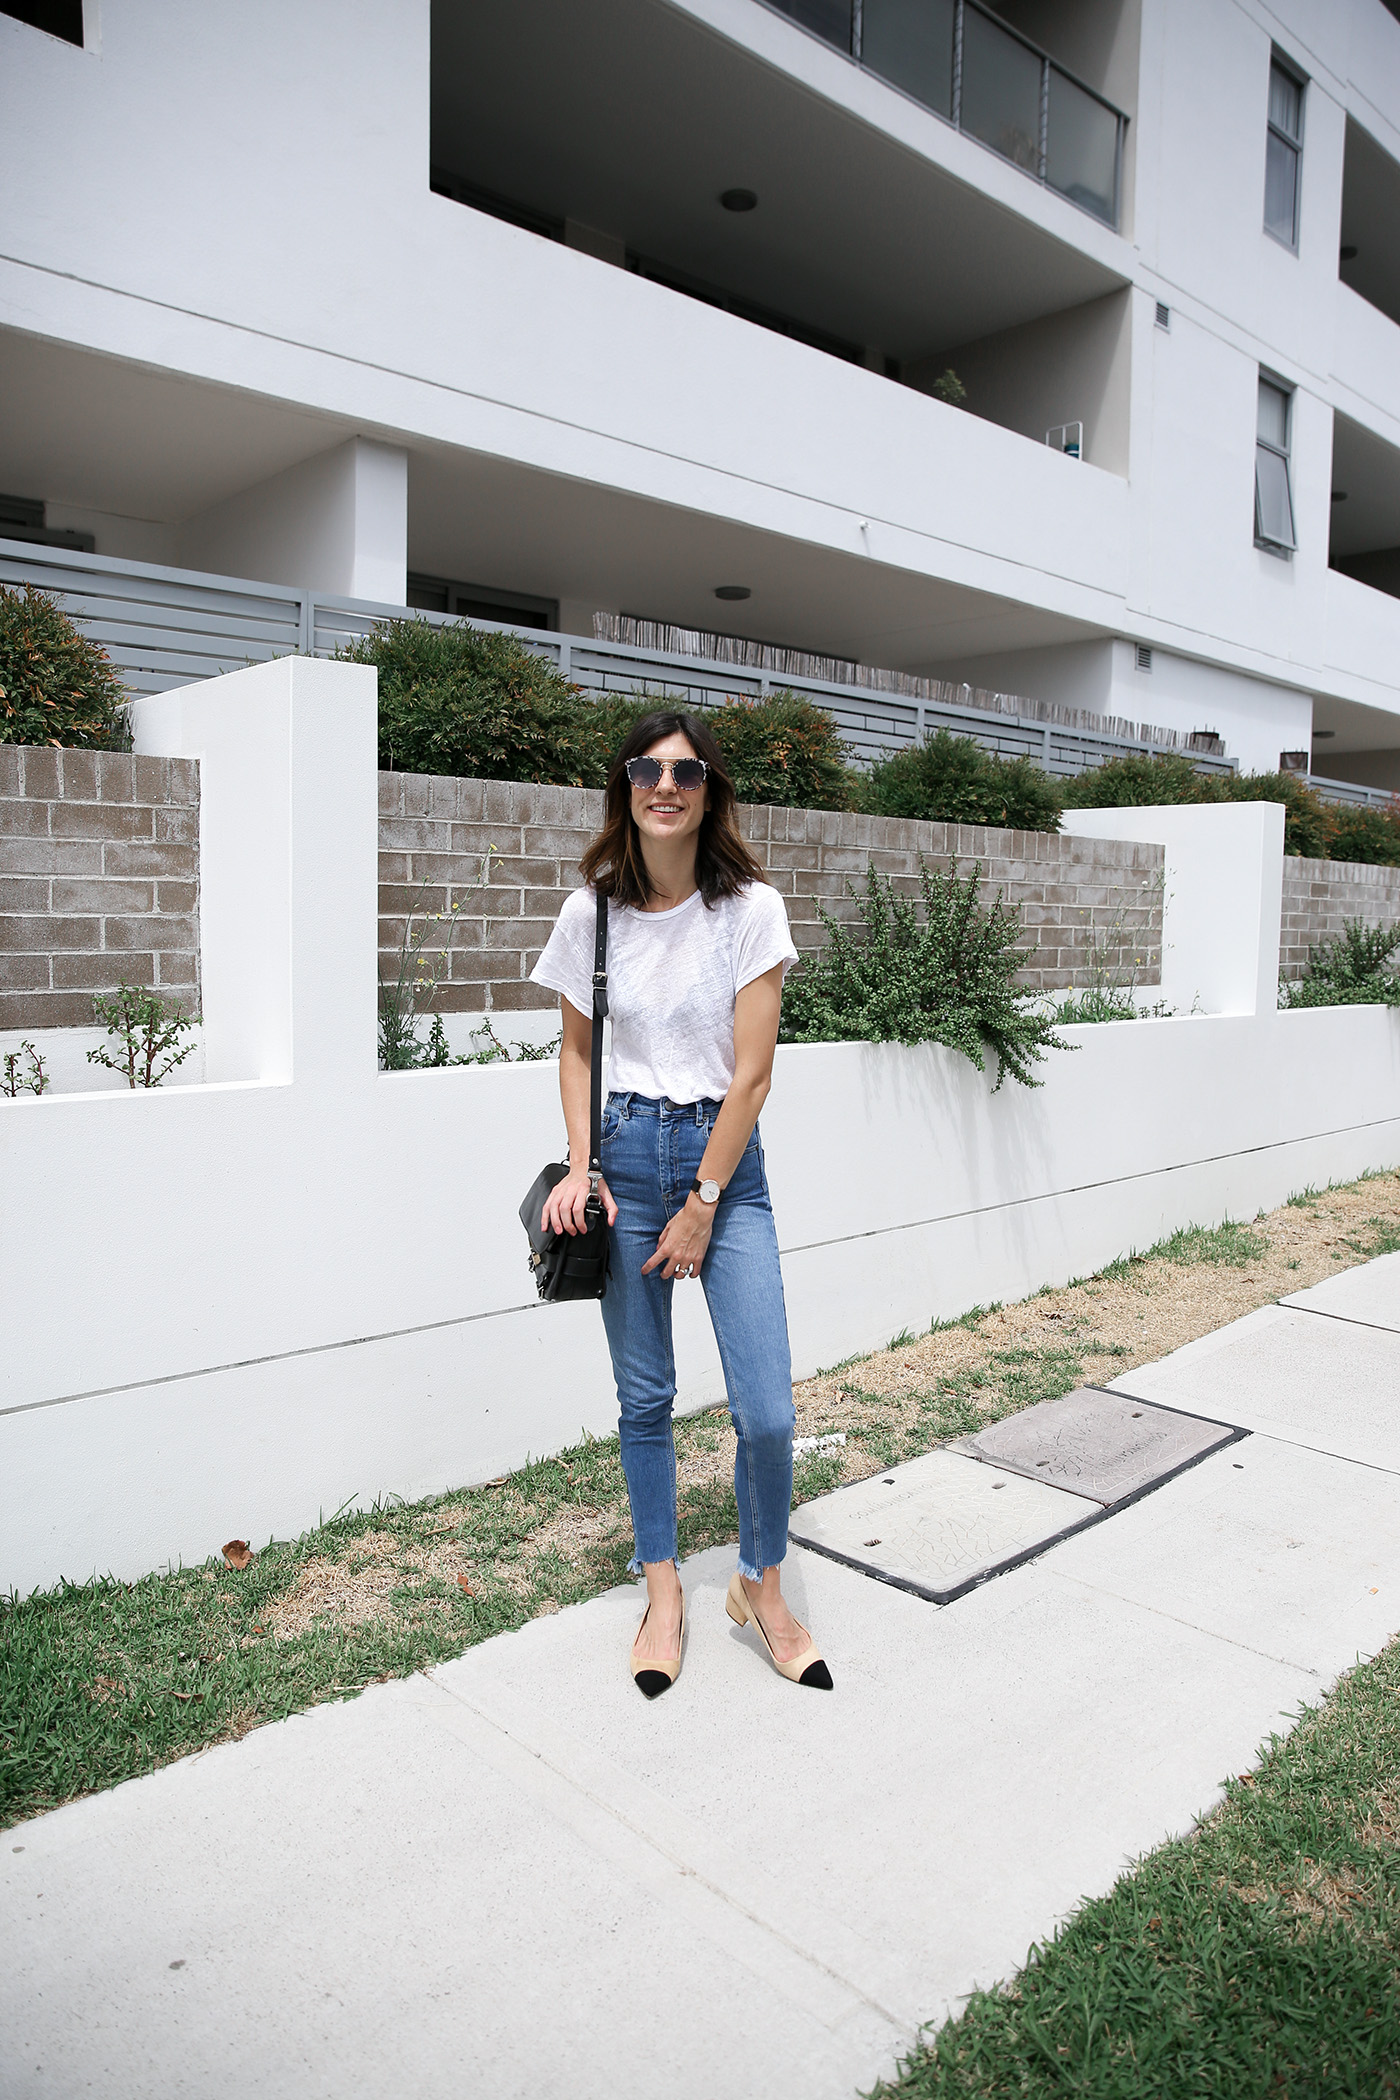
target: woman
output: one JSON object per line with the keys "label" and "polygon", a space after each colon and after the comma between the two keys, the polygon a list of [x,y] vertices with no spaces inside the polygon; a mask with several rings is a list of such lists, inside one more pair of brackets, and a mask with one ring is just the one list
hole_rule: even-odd
{"label": "woman", "polygon": [[649,1699],[669,1688],[682,1666],[684,1603],[677,1566],[672,1299],[674,1282],[700,1281],[718,1342],[735,1429],[740,1558],[725,1605],[732,1620],[755,1625],[777,1670],[791,1681],[827,1689],[833,1681],[810,1635],[789,1610],[779,1585],[791,1502],[793,1412],[790,1357],[776,1237],[756,1123],[769,1090],[785,973],[796,959],[783,906],[738,834],[734,786],[711,732],[691,713],[658,712],[643,719],[626,739],[608,777],[603,828],[580,862],[586,886],[570,896],[531,976],[561,994],[560,1087],[569,1140],[570,1169],[544,1206],[544,1226],[572,1234],[582,1229],[589,1190],[589,1074],[596,891],[608,896],[608,992],[613,1040],[601,1146],[612,1265],[602,1311],[619,1395],[621,1451],[636,1538],[631,1572],[645,1575],[648,1602],[631,1653],[633,1679]]}

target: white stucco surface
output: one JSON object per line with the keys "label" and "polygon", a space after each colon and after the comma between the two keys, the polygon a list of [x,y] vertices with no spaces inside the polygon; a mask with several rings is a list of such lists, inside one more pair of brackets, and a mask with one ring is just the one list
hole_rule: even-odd
{"label": "white stucco surface", "polygon": [[[205,1556],[229,1537],[288,1537],[345,1504],[446,1490],[616,1426],[616,1397],[595,1306],[540,1307],[533,1297],[516,1210],[522,1189],[561,1145],[556,1073],[544,1064],[383,1074],[375,1071],[376,793],[373,672],[358,666],[291,658],[139,703],[138,748],[200,757],[204,1085],[144,1093],[76,1093],[6,1103],[0,1122],[0,1195],[8,1250],[0,1281],[0,1583],[21,1589]],[[939,1318],[1089,1272],[1182,1226],[1250,1215],[1299,1189],[1400,1160],[1400,1017],[1382,1007],[1277,1012],[1263,996],[1278,962],[1266,825],[1278,812],[1245,806],[1147,815],[1194,818],[1214,885],[1178,940],[1169,885],[1165,941],[1186,974],[1200,931],[1223,1011],[1071,1030],[1035,1089],[1002,1086],[948,1050],[848,1044],[780,1048],[762,1126],[799,1376]],[[680,1406],[714,1403],[724,1387],[699,1295],[676,1298]],[[69,1252],[97,1218],[139,1218],[141,1260],[74,1265]]]}

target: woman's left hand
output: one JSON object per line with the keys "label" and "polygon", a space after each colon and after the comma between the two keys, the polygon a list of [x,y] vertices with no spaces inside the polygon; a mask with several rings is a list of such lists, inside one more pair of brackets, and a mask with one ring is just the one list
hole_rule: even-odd
{"label": "woman's left hand", "polygon": [[644,1277],[660,1267],[662,1280],[687,1280],[698,1277],[713,1229],[713,1207],[703,1204],[693,1193],[682,1208],[669,1220],[658,1241],[657,1252],[642,1266]]}

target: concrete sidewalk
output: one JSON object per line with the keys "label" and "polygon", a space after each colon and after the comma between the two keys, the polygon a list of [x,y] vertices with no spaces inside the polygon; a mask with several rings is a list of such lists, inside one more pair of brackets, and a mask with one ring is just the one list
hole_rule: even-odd
{"label": "concrete sidewalk", "polygon": [[649,1706],[631,1688],[624,1659],[639,1605],[630,1587],[483,1645],[446,1667],[284,1723],[28,1823],[0,1838],[0,2090],[8,2100],[90,2094],[121,2100],[210,2100],[240,2086],[271,2100],[414,2094],[505,2100],[846,2100],[890,2069],[919,2026],[1019,1965],[1031,1943],[1144,1849],[1186,1829],[1271,1732],[1400,1626],[1400,1259],[1393,1255],[1243,1321],[1119,1382],[1120,1389],[1255,1430],[1130,1508],[942,1610],[795,1548],[789,1589],[831,1660],[837,1691],[821,1696],[785,1685],[722,1611],[732,1552],[706,1552],[684,1569],[691,1614],[686,1666],[675,1692]]}

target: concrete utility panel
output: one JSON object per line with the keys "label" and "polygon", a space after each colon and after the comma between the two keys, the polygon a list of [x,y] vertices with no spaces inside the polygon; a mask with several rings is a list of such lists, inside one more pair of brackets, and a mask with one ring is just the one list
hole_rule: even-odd
{"label": "concrete utility panel", "polygon": [[1142,1492],[1240,1434],[1231,1426],[1154,1406],[1144,1400],[1093,1388],[1081,1388],[1052,1401],[1043,1402],[958,1441],[952,1448],[999,1468],[1075,1492],[1107,1507]]}
{"label": "concrete utility panel", "polygon": [[937,1603],[948,1603],[992,1575],[1017,1564],[1099,1514],[1098,1503],[1081,1495],[991,1468],[952,1451],[941,1450],[810,1502],[794,1512],[789,1534],[793,1541]]}

